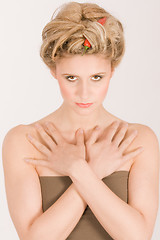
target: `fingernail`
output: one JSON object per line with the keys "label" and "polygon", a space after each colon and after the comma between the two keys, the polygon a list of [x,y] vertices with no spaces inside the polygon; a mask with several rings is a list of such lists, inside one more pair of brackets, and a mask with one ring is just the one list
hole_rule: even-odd
{"label": "fingernail", "polygon": [[83,133],[83,129],[80,129],[79,132],[82,133]]}
{"label": "fingernail", "polygon": [[125,123],[125,126],[128,127],[128,123]]}
{"label": "fingernail", "polygon": [[47,120],[47,122],[45,122],[45,124],[47,127],[51,125],[50,124]]}
{"label": "fingernail", "polygon": [[35,126],[38,130],[40,128],[40,124],[36,123],[35,122]]}
{"label": "fingernail", "polygon": [[29,134],[27,134],[27,136],[31,141],[33,139],[31,135]]}
{"label": "fingernail", "polygon": [[23,158],[24,161],[29,162],[29,159],[25,158]]}
{"label": "fingernail", "polygon": [[96,126],[95,130],[99,130],[101,128],[98,126]]}

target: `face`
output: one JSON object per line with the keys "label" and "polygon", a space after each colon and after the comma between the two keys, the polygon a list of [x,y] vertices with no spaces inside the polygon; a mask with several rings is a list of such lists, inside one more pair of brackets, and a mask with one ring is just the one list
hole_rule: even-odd
{"label": "face", "polygon": [[[108,88],[110,79],[112,76],[114,71],[111,68],[111,64],[109,60],[105,59],[100,55],[95,55],[78,55],[66,57],[60,60],[56,63],[56,67],[55,71],[50,70],[55,79],[57,79],[59,84],[61,93],[64,100],[65,107],[74,109],[77,113],[85,114],[89,113],[95,109],[102,106],[103,101],[107,93]],[[93,103],[89,106],[77,105],[76,103]]]}

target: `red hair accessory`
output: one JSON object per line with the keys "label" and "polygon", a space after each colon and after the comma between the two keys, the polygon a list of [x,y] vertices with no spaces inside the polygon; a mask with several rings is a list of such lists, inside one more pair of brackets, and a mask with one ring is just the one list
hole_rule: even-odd
{"label": "red hair accessory", "polygon": [[[85,38],[84,47],[84,51],[82,55],[83,56],[87,49],[91,47],[91,46],[90,42],[86,39]],[[99,18],[98,22],[103,25],[105,24],[103,23],[105,23],[107,18],[105,17],[104,17],[100,19]]]}

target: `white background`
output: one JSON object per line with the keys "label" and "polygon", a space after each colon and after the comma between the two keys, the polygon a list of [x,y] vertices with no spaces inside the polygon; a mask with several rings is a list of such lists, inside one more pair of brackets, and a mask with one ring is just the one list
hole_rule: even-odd
{"label": "white background", "polygon": [[[63,3],[69,1],[33,0],[23,0],[7,1],[0,1],[0,115],[0,137],[1,147],[4,137],[10,128],[20,124],[28,124],[41,118],[56,110],[62,104],[62,99],[57,82],[50,73],[49,70],[42,61],[39,55],[40,46],[42,42],[41,37],[42,30],[50,19],[55,9]],[[154,131],[159,139],[159,132],[160,114],[159,110],[160,102],[160,33],[160,0],[136,0],[132,1],[126,0],[117,1],[113,0],[102,1],[87,1],[99,4],[121,21],[124,27],[126,44],[126,52],[120,65],[116,70],[111,80],[109,90],[105,99],[104,104],[105,108],[110,112],[125,121],[147,125]],[[0,239],[7,239],[18,240],[18,236],[10,217],[8,209],[5,191],[2,161],[0,163]],[[152,240],[160,240],[160,212],[158,214]]]}

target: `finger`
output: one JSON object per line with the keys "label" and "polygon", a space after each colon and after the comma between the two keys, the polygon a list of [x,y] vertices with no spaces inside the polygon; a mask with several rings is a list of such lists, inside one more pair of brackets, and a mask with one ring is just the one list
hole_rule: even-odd
{"label": "finger", "polygon": [[54,123],[49,122],[45,122],[45,124],[47,127],[51,135],[58,145],[64,145],[62,144],[66,141],[65,140],[63,137],[53,124]]}
{"label": "finger", "polygon": [[48,166],[48,162],[45,160],[40,160],[29,158],[24,158],[22,159],[28,163],[34,164],[35,165]]}
{"label": "finger", "polygon": [[81,129],[79,129],[76,131],[76,135],[77,145],[81,145],[84,144],[84,134],[83,129],[79,128]]}
{"label": "finger", "polygon": [[50,150],[45,146],[42,144],[29,134],[27,134],[27,139],[31,142],[34,147],[36,147],[36,149],[40,151],[42,153],[47,156],[50,154]]}
{"label": "finger", "polygon": [[55,149],[53,148],[57,145],[56,144],[53,140],[48,134],[48,130],[46,133],[47,128],[46,127],[44,131],[44,126],[43,128],[40,124],[36,123],[35,126],[36,130],[37,129],[41,136],[50,148],[51,149]]}
{"label": "finger", "polygon": [[90,137],[89,138],[88,140],[87,138],[86,145],[90,145],[96,142],[98,138],[99,134],[99,131],[97,131],[101,129],[100,128],[99,126],[96,126],[91,133]]}
{"label": "finger", "polygon": [[116,146],[120,146],[119,145],[124,137],[128,128],[128,123],[122,123],[120,130],[119,130],[117,134],[116,132],[115,138],[114,136],[113,142]]}
{"label": "finger", "polygon": [[112,122],[112,123],[108,128],[105,138],[105,140],[111,142],[113,137],[114,136],[117,129],[119,125],[119,121],[116,121]]}
{"label": "finger", "polygon": [[137,134],[137,130],[133,130],[135,131],[132,131],[131,135],[129,136],[123,141],[122,142],[119,147],[119,150],[122,152],[129,146],[136,136]]}
{"label": "finger", "polygon": [[138,155],[143,151],[144,151],[144,147],[140,146],[142,147],[140,147],[134,151],[131,152],[124,155],[123,156],[123,161],[125,161],[125,162],[131,159],[132,159]]}

